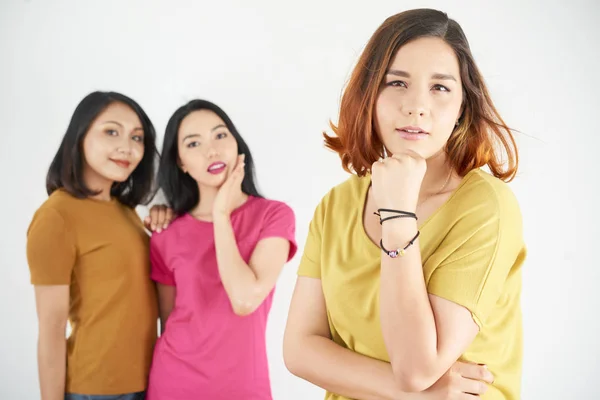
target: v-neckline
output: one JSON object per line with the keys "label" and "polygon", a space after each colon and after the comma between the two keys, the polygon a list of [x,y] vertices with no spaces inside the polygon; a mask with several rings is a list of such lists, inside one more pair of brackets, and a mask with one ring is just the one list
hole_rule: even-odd
{"label": "v-neckline", "polygon": [[[367,233],[365,228],[364,221],[367,199],[371,180],[369,174],[363,178],[366,182],[360,193],[361,203],[359,214],[359,221],[361,234],[371,245],[373,249],[377,249],[378,253],[380,250],[379,244],[374,242]],[[424,228],[429,224],[429,222],[442,212],[446,207],[454,198],[458,192],[462,189],[474,171],[480,170],[477,168],[468,172],[463,178],[455,190],[451,194],[448,199],[429,216],[418,228],[422,236]]]}

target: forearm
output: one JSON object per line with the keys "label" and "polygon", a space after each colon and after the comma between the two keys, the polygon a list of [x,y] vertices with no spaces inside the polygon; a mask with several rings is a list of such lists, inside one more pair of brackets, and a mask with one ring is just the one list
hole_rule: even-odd
{"label": "forearm", "polygon": [[38,342],[38,368],[41,396],[41,400],[63,400],[65,393],[66,371],[66,341],[64,332],[60,333],[57,329],[52,332],[48,332],[40,331]]}
{"label": "forearm", "polygon": [[340,346],[328,338],[316,335],[312,335],[302,339],[300,343],[288,347],[293,349],[286,356],[286,365],[293,374],[310,382],[328,391],[350,398],[365,400],[411,400],[421,398],[415,393],[401,393],[397,388],[390,363],[373,359],[359,354]]}
{"label": "forearm", "polygon": [[234,310],[245,310],[253,308],[254,304],[254,294],[257,290],[258,281],[256,275],[240,255],[229,216],[220,215],[214,217],[214,229],[216,253],[219,273],[224,286]]}
{"label": "forearm", "polygon": [[[380,298],[381,324],[384,338],[396,378],[403,389],[413,391],[423,390],[436,381],[448,368],[442,369],[439,361],[438,340],[435,320],[424,280],[418,240],[406,252],[403,257],[392,258],[382,252]],[[415,220],[401,219],[384,223],[382,229],[382,240],[387,250],[404,247],[416,234],[418,228]]]}

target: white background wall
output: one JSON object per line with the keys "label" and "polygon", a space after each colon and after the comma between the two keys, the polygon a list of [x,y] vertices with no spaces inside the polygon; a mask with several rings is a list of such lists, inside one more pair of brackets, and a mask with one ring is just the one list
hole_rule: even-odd
{"label": "white background wall", "polygon": [[[120,91],[138,100],[153,120],[159,134],[159,148],[167,119],[178,106],[195,97],[210,99],[225,108],[254,152],[260,186],[267,196],[288,202],[296,211],[301,252],[313,209],[327,189],[346,178],[335,155],[322,148],[321,132],[330,118],[336,118],[341,90],[360,51],[379,24],[388,16],[406,9],[424,6],[443,9],[463,26],[498,107],[508,124],[520,130],[521,172],[512,186],[522,206],[529,257],[524,268],[523,310],[526,345],[523,382],[523,399],[600,399],[598,384],[600,327],[598,323],[600,264],[597,251],[600,234],[598,211],[600,183],[598,175],[600,88],[600,4],[592,0],[475,2],[463,1],[392,1],[352,2],[340,0],[300,1],[150,1],[0,0],[0,151],[2,230],[0,234],[0,399],[39,399],[36,363],[37,326],[33,294],[25,257],[25,231],[35,209],[45,200],[44,181],[47,168],[79,100],[95,89]],[[274,399],[320,399],[323,391],[287,373],[282,360],[282,337],[299,254],[282,274],[267,330]]]}

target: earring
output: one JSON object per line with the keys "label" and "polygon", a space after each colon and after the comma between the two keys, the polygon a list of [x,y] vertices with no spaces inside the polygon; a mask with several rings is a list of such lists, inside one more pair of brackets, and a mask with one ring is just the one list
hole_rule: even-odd
{"label": "earring", "polygon": [[460,120],[457,120],[455,124],[456,127],[459,126],[460,122]]}

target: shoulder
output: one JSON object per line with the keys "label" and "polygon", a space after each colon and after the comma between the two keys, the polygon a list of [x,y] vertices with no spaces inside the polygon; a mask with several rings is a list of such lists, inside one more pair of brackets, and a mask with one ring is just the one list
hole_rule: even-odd
{"label": "shoulder", "polygon": [[250,197],[248,201],[249,203],[246,212],[255,217],[264,220],[270,220],[295,221],[295,214],[292,208],[285,202],[277,200],[258,197]]}
{"label": "shoulder", "polygon": [[188,214],[184,214],[175,218],[169,225],[167,229],[160,232],[161,233],[154,232],[151,234],[150,241],[150,246],[154,248],[160,248],[165,247],[169,243],[176,241],[183,236],[186,236],[185,232],[189,230],[194,221]]}
{"label": "shoulder", "polygon": [[455,204],[460,210],[485,215],[489,217],[495,217],[520,216],[520,210],[517,199],[509,184],[480,169],[476,169],[466,175],[463,182],[457,191]]}
{"label": "shoulder", "polygon": [[522,234],[522,216],[516,196],[508,184],[484,171],[479,169],[472,171],[465,176],[463,181],[453,196],[452,201],[447,202],[452,206],[445,209],[451,213],[444,213],[452,219],[444,221],[446,225],[455,229],[476,232],[487,226],[499,233],[503,231],[518,236]]}
{"label": "shoulder", "polygon": [[359,177],[353,174],[348,178],[335,186],[326,193],[321,200],[319,207],[328,210],[345,210],[357,207],[364,203],[366,192],[370,183],[370,175]]}
{"label": "shoulder", "polygon": [[66,219],[68,219],[77,203],[79,199],[76,198],[64,190],[59,189],[53,192],[39,207],[34,213],[31,224],[38,223],[46,221],[50,223],[55,223],[59,222],[64,225]]}

